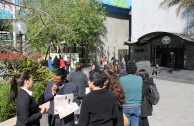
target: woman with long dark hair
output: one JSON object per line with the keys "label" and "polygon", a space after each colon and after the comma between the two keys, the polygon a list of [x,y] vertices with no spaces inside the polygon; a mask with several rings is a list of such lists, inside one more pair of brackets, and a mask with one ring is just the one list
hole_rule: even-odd
{"label": "woman with long dark hair", "polygon": [[[22,73],[14,76],[11,82],[10,97],[12,101],[15,101],[16,99],[17,118],[16,126],[40,126],[40,121],[39,121],[41,118],[43,113],[44,113],[48,110],[45,108],[39,109],[39,107],[35,100],[32,96],[32,92],[31,90],[33,87],[33,81],[32,77],[29,73],[25,72]],[[18,85],[20,88],[19,93],[18,90]]]}
{"label": "woman with long dark hair", "polygon": [[107,74],[108,78],[108,83],[106,85],[106,89],[107,89],[111,92],[112,92],[117,102],[118,106],[118,115],[117,117],[118,121],[116,126],[124,126],[123,114],[122,107],[123,104],[125,100],[125,97],[123,89],[118,80],[118,78],[116,74],[110,70],[106,70],[105,73]]}
{"label": "woman with long dark hair", "polygon": [[154,83],[153,78],[151,77],[149,77],[149,73],[144,69],[142,69],[138,71],[138,75],[142,77],[143,81],[142,91],[142,95],[141,110],[141,117],[139,121],[140,121],[139,124],[139,126],[149,126],[148,116],[151,116],[152,114],[153,109],[152,105],[148,100],[147,98],[149,94],[150,90],[149,85],[153,85]]}

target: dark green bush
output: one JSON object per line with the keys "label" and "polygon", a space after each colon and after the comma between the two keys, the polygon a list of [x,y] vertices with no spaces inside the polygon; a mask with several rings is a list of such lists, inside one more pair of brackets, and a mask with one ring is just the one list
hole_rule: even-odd
{"label": "dark green bush", "polygon": [[[8,58],[3,60],[5,64],[9,64],[9,67],[6,67],[5,72],[6,72],[5,76],[4,76],[6,80],[10,80],[13,76],[13,75],[18,74],[25,71],[30,72],[28,73],[32,74],[33,78],[35,82],[40,82],[45,85],[48,81],[52,79],[53,75],[53,73],[47,69],[48,68],[42,65],[42,64],[32,57],[30,56],[22,56],[24,57],[14,58],[8,59]],[[3,65],[6,66],[8,65]]]}
{"label": "dark green bush", "polygon": [[[1,82],[0,85],[0,93],[1,91],[0,96],[0,122],[1,122],[8,119],[13,117],[16,116],[16,104],[15,102],[11,102],[10,99],[10,85],[9,83]],[[34,83],[33,96],[39,104],[42,104],[43,102],[43,95],[45,88],[45,86],[40,82],[36,82]]]}
{"label": "dark green bush", "polygon": [[[2,60],[0,59],[2,67],[3,65],[6,71],[5,77],[7,81],[8,82],[14,76],[12,75],[18,74],[22,72],[27,71],[33,76],[34,84],[33,96],[34,96],[39,105],[43,103],[43,93],[45,89],[46,84],[52,79],[53,75],[53,73],[51,72],[39,62],[35,59],[32,57],[26,56],[22,56],[24,57],[14,58],[12,57],[11,59],[7,58]],[[1,122],[10,118],[14,117],[16,114],[16,108],[15,103],[11,102],[10,102],[9,98],[10,92],[10,85],[11,84],[3,82],[1,83],[0,84],[0,122]],[[9,64],[9,67],[7,67],[7,64]]]}
{"label": "dark green bush", "polygon": [[45,101],[43,99],[43,95],[45,88],[45,86],[40,82],[35,82],[34,85],[33,92],[33,96],[39,104],[41,104]]}
{"label": "dark green bush", "polygon": [[0,85],[0,122],[1,122],[15,116],[16,114],[16,109],[15,102],[11,102],[9,96],[10,98],[10,84],[3,82],[1,82]]}

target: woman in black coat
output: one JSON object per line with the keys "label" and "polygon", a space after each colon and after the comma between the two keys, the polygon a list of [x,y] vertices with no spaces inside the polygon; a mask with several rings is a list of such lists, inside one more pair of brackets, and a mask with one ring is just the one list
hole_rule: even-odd
{"label": "woman in black coat", "polygon": [[149,126],[149,122],[147,116],[151,116],[152,114],[153,109],[152,105],[148,100],[147,98],[150,90],[149,86],[154,84],[153,78],[150,78],[148,72],[144,69],[142,69],[138,71],[138,75],[142,77],[143,81],[142,91],[142,95],[141,110],[141,116],[139,126]]}
{"label": "woman in black coat", "polygon": [[[33,81],[32,77],[29,73],[25,72],[22,73],[14,76],[14,77],[11,83],[10,98],[14,101],[16,100],[17,115],[17,119],[16,126],[40,126],[40,120],[42,116],[42,114],[46,112],[48,110],[45,108],[40,109],[34,98],[32,96],[32,92],[31,90],[33,86]],[[17,89],[19,85],[20,87],[19,93]]]}

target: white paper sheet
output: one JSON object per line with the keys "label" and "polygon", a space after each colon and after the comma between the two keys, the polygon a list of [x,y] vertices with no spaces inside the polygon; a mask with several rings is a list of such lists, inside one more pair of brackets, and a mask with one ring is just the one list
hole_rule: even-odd
{"label": "white paper sheet", "polygon": [[79,109],[78,105],[75,103],[73,103],[73,101],[74,95],[72,94],[69,94],[65,95],[56,95],[54,98],[54,103],[55,115],[58,114],[59,114],[60,119],[63,118]]}
{"label": "white paper sheet", "polygon": [[88,87],[86,87],[86,94],[90,93],[90,88]]}
{"label": "white paper sheet", "polygon": [[39,108],[49,108],[50,105],[50,101],[47,102],[39,106]]}

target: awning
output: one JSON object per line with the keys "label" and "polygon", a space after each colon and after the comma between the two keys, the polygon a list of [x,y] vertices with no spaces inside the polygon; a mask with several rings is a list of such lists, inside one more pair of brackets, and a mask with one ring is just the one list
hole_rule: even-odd
{"label": "awning", "polygon": [[143,36],[139,38],[137,42],[129,43],[131,42],[126,42],[123,44],[128,45],[138,45],[147,44],[145,43],[149,42],[154,39],[157,38],[165,36],[174,36],[178,37],[187,42],[194,42],[194,39],[187,36],[183,34],[178,33],[164,32],[151,32],[153,33],[149,33],[145,35],[143,35]]}

